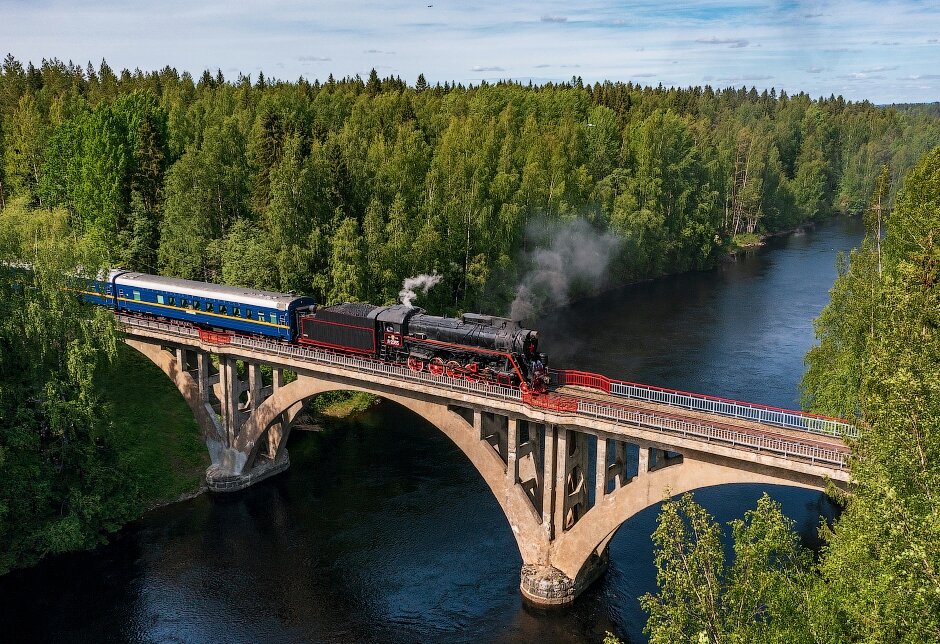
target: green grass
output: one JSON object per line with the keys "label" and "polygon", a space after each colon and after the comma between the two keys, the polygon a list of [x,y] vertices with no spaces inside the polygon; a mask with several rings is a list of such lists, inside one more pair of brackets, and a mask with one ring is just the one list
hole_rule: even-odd
{"label": "green grass", "polygon": [[733,237],[731,244],[732,249],[748,248],[760,246],[762,241],[762,237],[755,233],[741,233]]}
{"label": "green grass", "polygon": [[337,418],[344,418],[352,414],[366,410],[377,401],[377,396],[363,392],[345,391],[333,391],[318,395],[310,404],[311,408],[318,414]]}
{"label": "green grass", "polygon": [[209,456],[197,423],[184,399],[170,379],[149,360],[123,343],[119,343],[117,356],[110,369],[100,375],[98,382],[103,401],[110,408],[115,430],[114,435],[115,445],[135,476],[143,507],[148,508],[172,501],[199,488],[209,463]]}

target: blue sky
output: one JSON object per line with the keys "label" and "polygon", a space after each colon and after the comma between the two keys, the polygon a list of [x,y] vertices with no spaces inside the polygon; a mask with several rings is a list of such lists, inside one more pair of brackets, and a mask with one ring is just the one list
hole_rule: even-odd
{"label": "blue sky", "polygon": [[589,82],[606,79],[647,84],[775,87],[816,96],[836,93],[853,100],[869,99],[877,103],[940,101],[940,0],[847,0],[834,2],[701,0],[556,2],[459,2],[452,0],[333,1],[263,0],[252,2],[229,0],[0,0],[0,56],[8,52],[24,62],[54,57],[83,64],[107,59],[112,68],[153,70],[168,65],[199,75],[203,69],[221,69],[227,78],[264,71],[266,75],[290,80],[361,74],[364,78],[374,66],[381,76],[398,75],[412,84],[422,71],[430,82],[453,80],[465,83],[506,78],[538,82],[569,80],[574,74]]}

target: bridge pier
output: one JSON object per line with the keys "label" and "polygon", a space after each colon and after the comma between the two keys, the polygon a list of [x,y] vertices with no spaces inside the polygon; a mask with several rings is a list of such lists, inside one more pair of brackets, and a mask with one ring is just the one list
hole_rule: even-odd
{"label": "bridge pier", "polygon": [[608,550],[606,546],[598,557],[595,553],[574,580],[564,573],[551,565],[524,564],[521,570],[520,591],[525,601],[531,605],[541,608],[561,608],[569,605],[606,572],[609,564]]}

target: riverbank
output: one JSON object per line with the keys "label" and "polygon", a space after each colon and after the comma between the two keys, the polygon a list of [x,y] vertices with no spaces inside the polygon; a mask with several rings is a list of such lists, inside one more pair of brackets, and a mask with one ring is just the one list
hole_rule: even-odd
{"label": "riverbank", "polygon": [[204,475],[209,463],[209,457],[196,420],[176,387],[154,364],[124,343],[119,342],[115,359],[109,370],[98,375],[97,386],[103,404],[108,406],[113,425],[113,440],[123,462],[132,474],[131,483],[138,498],[141,512],[196,496],[204,490]]}
{"label": "riverbank", "polygon": [[[208,453],[199,428],[187,404],[171,381],[150,361],[123,343],[119,343],[115,361],[107,371],[98,376],[98,389],[103,403],[109,407],[114,430],[114,445],[132,475],[132,493],[138,496],[141,513],[194,498],[206,491],[205,472],[210,463]],[[319,427],[318,417],[342,419],[364,411],[377,403],[379,397],[360,392],[336,391],[320,395],[308,406],[309,416],[308,429]]]}

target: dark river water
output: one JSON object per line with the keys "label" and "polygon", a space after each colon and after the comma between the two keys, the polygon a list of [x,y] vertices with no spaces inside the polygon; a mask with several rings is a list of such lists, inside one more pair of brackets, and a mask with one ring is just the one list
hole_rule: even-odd
{"label": "dark river water", "polygon": [[[658,508],[652,508],[625,522],[610,545],[610,567],[606,575],[565,612],[542,613],[524,607],[518,589],[521,560],[500,507],[468,461],[443,435],[403,409],[385,402],[351,421],[334,421],[322,432],[294,432],[288,444],[292,465],[287,473],[234,496],[203,496],[149,513],[94,552],[55,557],[34,568],[0,577],[0,639],[11,641],[101,642],[596,642],[609,630],[632,642],[645,642],[639,596],[656,588],[651,540]],[[836,253],[859,245],[863,230],[858,219],[841,219],[811,231],[772,240],[768,246],[709,272],[678,276],[624,288],[554,313],[537,324],[554,366],[602,372],[614,377],[786,407],[796,407],[804,354],[813,343],[812,322],[824,306],[835,275]],[[832,513],[822,494],[782,487],[767,488],[811,543],[820,514]],[[764,488],[742,484],[700,490],[695,498],[724,523],[752,508]]]}

